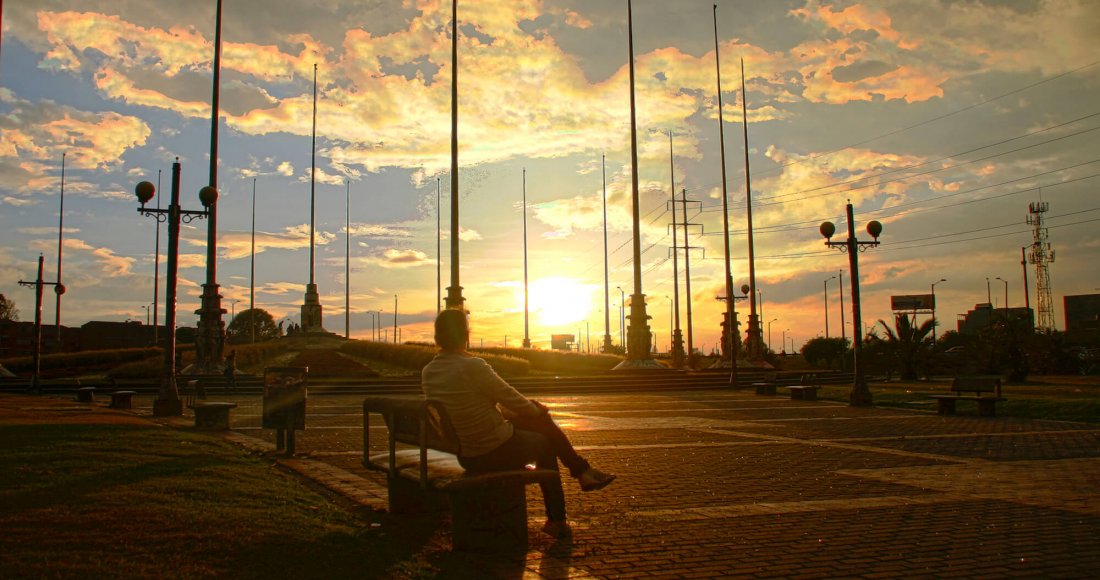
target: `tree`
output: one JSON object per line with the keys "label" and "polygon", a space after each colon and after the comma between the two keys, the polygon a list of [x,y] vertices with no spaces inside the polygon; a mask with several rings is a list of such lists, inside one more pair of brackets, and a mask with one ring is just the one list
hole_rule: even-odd
{"label": "tree", "polygon": [[916,370],[916,360],[920,354],[932,348],[931,333],[935,323],[934,319],[927,320],[918,326],[914,326],[912,320],[908,315],[900,314],[895,317],[895,323],[893,329],[884,321],[880,319],[878,323],[884,329],[886,336],[883,340],[894,356],[894,360],[901,366],[901,380],[913,380],[918,378]]}
{"label": "tree", "polygon": [[226,341],[233,344],[251,343],[253,338],[253,327],[255,330],[255,341],[260,342],[276,339],[282,335],[280,328],[276,324],[271,314],[264,310],[258,309],[246,309],[236,315],[227,326],[226,333]]}
{"label": "tree", "polygon": [[831,369],[833,361],[841,359],[849,349],[849,340],[842,338],[832,338],[816,337],[806,342],[803,346],[801,352],[804,358],[812,364],[819,365],[823,363],[826,369]]}
{"label": "tree", "polygon": [[15,305],[14,301],[7,298],[2,294],[0,294],[0,321],[18,321],[19,317],[18,310]]}

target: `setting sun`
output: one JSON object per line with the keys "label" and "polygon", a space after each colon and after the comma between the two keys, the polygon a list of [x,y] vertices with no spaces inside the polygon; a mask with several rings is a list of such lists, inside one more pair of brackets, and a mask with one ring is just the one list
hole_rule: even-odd
{"label": "setting sun", "polygon": [[[553,327],[569,324],[585,319],[591,309],[590,287],[573,278],[549,277],[532,281],[530,285],[529,302],[530,312],[536,316],[540,324]],[[521,286],[519,300],[522,308],[522,288]]]}

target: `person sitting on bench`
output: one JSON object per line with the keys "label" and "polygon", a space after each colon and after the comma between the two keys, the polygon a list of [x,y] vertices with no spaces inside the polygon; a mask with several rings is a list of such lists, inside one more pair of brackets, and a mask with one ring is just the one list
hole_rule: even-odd
{"label": "person sitting on bench", "polygon": [[[486,361],[468,354],[469,326],[465,312],[455,309],[445,309],[436,317],[434,338],[441,351],[422,370],[422,389],[427,397],[441,401],[450,417],[461,446],[460,464],[471,473],[520,469],[534,461],[538,468],[557,471],[559,458],[584,491],[594,491],[607,486],[617,477],[594,468],[576,452],[568,438],[550,416],[548,408],[537,401],[529,400],[496,374]],[[566,517],[564,492],[560,478],[541,485],[547,518],[543,532],[558,538],[567,536],[572,532]]]}

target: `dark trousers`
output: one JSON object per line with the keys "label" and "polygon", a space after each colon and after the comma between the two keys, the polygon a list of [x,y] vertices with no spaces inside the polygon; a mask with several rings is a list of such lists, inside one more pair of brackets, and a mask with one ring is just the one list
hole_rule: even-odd
{"label": "dark trousers", "polygon": [[[535,418],[517,417],[510,420],[515,428],[513,436],[503,444],[489,453],[474,457],[459,457],[460,465],[472,472],[482,472],[521,469],[530,462],[535,462],[538,468],[557,471],[559,458],[573,477],[578,477],[589,468],[589,463],[577,453],[566,436],[552,419],[547,411]],[[564,492],[560,478],[540,484],[548,520],[560,521],[566,518]]]}

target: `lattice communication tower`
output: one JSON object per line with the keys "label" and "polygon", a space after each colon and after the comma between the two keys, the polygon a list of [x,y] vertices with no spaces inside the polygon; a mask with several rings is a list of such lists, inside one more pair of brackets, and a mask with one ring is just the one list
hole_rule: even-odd
{"label": "lattice communication tower", "polygon": [[1036,266],[1036,288],[1038,301],[1037,312],[1037,327],[1042,330],[1055,330],[1052,292],[1049,271],[1049,264],[1055,261],[1055,254],[1048,241],[1048,230],[1043,224],[1043,214],[1049,210],[1049,202],[1030,202],[1027,223],[1033,227],[1033,242],[1028,253],[1028,262]]}

